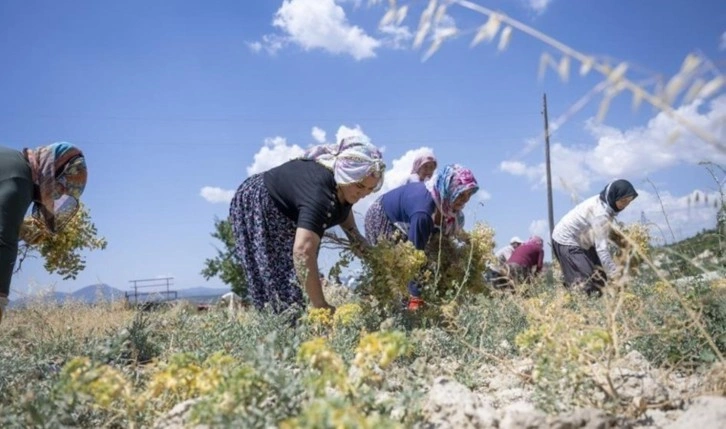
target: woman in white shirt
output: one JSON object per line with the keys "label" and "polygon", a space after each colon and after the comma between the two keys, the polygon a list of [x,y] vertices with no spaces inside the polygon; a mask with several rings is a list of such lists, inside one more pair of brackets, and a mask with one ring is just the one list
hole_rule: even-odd
{"label": "woman in white shirt", "polygon": [[638,195],[632,184],[626,180],[619,179],[608,184],[599,195],[592,196],[579,204],[564,216],[555,227],[552,236],[553,252],[560,264],[568,288],[579,284],[586,293],[600,295],[607,278],[616,276],[617,268],[608,250],[608,239],[611,223],[620,211],[625,209]]}

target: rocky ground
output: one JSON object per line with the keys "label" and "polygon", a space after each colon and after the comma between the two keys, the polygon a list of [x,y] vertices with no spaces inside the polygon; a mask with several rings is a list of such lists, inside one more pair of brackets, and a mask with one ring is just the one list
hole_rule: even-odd
{"label": "rocky ground", "polygon": [[[418,424],[418,428],[462,429],[467,428],[486,429],[544,428],[559,429],[592,428],[616,428],[711,429],[726,428],[726,397],[720,396],[697,395],[709,381],[704,374],[682,375],[652,368],[639,352],[632,352],[613,364],[610,373],[612,382],[622,402],[631,404],[628,415],[615,416],[597,408],[580,408],[570,412],[552,415],[536,409],[532,385],[524,381],[523,377],[532,374],[532,363],[526,360],[510,362],[505,369],[495,365],[482,367],[479,372],[482,378],[487,381],[481,388],[473,391],[450,377],[439,377],[434,380],[424,400],[424,421]],[[189,410],[195,401],[191,400],[178,405],[154,425],[159,429],[172,429],[185,427]],[[601,371],[605,374],[605,369],[593,367],[593,372]],[[447,368],[446,373],[456,368]]]}

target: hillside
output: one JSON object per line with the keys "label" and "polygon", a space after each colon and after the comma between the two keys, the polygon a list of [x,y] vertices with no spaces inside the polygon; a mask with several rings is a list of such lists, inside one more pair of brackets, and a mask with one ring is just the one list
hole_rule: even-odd
{"label": "hillside", "polygon": [[653,258],[656,266],[677,275],[692,275],[700,272],[721,269],[726,265],[726,238],[717,233],[715,229],[702,231],[694,236],[677,242],[653,248]]}

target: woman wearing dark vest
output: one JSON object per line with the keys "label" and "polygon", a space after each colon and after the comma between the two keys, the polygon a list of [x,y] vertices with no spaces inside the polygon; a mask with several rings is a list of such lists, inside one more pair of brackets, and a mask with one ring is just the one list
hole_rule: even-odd
{"label": "woman wearing dark vest", "polygon": [[[56,233],[74,216],[79,207],[79,199],[85,187],[87,176],[85,158],[79,149],[69,143],[61,142],[32,149],[25,149],[21,152],[10,148],[0,147],[0,322],[8,301],[8,296],[20,238],[32,244],[39,239],[41,230]],[[22,228],[25,214],[30,204],[35,202],[31,216],[24,225],[34,227]]]}
{"label": "woman wearing dark vest", "polygon": [[261,309],[269,304],[274,312],[280,312],[293,305],[304,306],[303,288],[313,307],[335,309],[327,303],[322,290],[317,260],[320,243],[325,230],[339,224],[352,240],[360,242],[366,241],[358,231],[351,208],[353,204],[381,187],[385,168],[380,151],[363,136],[344,138],[339,144],[314,146],[302,158],[289,161],[266,172],[249,177],[240,186],[231,204],[230,217],[236,241],[237,254],[245,270],[249,295],[256,308]]}

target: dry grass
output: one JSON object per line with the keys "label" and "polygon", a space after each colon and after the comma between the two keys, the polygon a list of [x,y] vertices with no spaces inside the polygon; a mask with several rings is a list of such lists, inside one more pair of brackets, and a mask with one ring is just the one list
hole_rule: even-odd
{"label": "dry grass", "polygon": [[63,335],[70,335],[77,339],[106,337],[110,331],[115,331],[128,324],[134,315],[134,311],[126,307],[124,302],[106,302],[95,305],[90,305],[75,301],[70,301],[59,305],[38,300],[30,303],[26,308],[10,310],[2,324],[9,329],[0,331],[0,341],[8,340],[25,342],[29,345],[39,344],[56,339]]}

